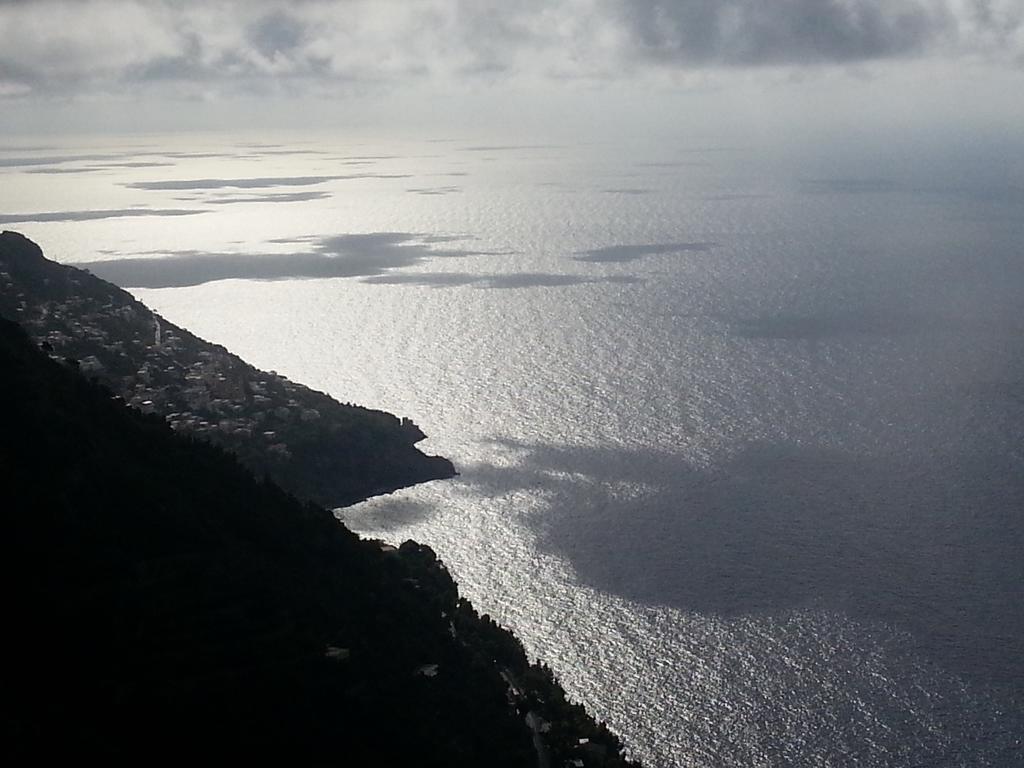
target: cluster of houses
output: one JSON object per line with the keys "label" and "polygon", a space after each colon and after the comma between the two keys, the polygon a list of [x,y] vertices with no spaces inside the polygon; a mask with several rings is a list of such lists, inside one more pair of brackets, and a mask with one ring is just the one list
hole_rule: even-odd
{"label": "cluster of houses", "polygon": [[290,454],[285,435],[290,427],[319,420],[320,411],[302,405],[295,397],[300,387],[273,372],[257,371],[220,347],[199,342],[139,305],[79,295],[36,302],[25,296],[7,272],[0,272],[0,285],[18,320],[53,359],[76,365],[82,373],[102,381],[134,408],[164,415],[173,429],[225,440],[256,438],[265,441],[268,452],[286,459]]}

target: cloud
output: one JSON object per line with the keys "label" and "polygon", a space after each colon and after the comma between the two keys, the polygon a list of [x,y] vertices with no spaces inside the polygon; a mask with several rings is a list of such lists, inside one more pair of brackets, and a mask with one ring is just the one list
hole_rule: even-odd
{"label": "cloud", "polygon": [[0,98],[22,98],[31,93],[123,92],[125,88],[145,89],[165,84],[184,86],[184,92],[200,97],[210,88],[251,92],[278,87],[371,85],[426,80],[491,80],[495,78],[608,79],[632,77],[646,70],[843,64],[909,57],[979,55],[1020,65],[1024,51],[1024,12],[1018,0],[747,0],[418,0],[365,0],[284,2],[280,0],[184,0],[42,0],[0,3]]}
{"label": "cloud", "polygon": [[955,21],[944,4],[907,0],[800,0],[720,0],[708,3],[702,0],[637,0],[619,7],[634,48],[651,61],[696,64],[759,65],[862,61],[921,53],[949,34]]}

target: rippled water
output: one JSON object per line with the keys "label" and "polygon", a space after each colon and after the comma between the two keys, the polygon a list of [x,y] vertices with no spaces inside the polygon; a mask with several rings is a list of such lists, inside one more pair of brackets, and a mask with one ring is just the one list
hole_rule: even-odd
{"label": "rippled water", "polygon": [[[10,160],[59,156],[60,150],[3,151],[1,220],[38,240],[50,256],[145,286],[133,292],[162,314],[256,363],[349,400],[413,416],[431,437],[424,447],[453,458],[462,475],[343,510],[343,518],[358,531],[392,540],[414,537],[435,547],[477,605],[511,627],[558,673],[570,692],[621,733],[633,753],[657,766],[1007,766],[1020,764],[1024,721],[1024,168],[1014,154],[955,148],[832,152],[679,145],[499,146],[472,141],[297,140],[145,139],[66,150],[89,160],[15,165]],[[176,258],[154,270],[134,258]]]}

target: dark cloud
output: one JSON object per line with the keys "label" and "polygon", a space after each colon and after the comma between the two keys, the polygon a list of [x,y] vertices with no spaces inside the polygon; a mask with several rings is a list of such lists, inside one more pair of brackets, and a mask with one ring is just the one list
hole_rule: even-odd
{"label": "dark cloud", "polygon": [[158,83],[162,81],[195,80],[199,81],[210,79],[216,75],[216,71],[187,56],[157,56],[130,68],[127,73],[129,78],[144,83]]}
{"label": "dark cloud", "polygon": [[[43,1],[0,4],[0,95],[49,94],[111,93],[110,88],[157,87],[199,101],[211,93],[274,94],[285,90],[324,94],[316,85],[341,86],[450,79],[545,78],[556,82],[576,78],[602,81],[631,78],[647,70],[780,65],[841,64],[928,55],[952,57],[979,55],[1020,67],[1024,20],[1018,0],[593,0],[589,2],[521,0],[482,4],[453,0],[389,4],[386,15],[373,2],[235,2],[211,0],[197,13],[198,3],[119,3],[112,0]],[[470,151],[493,151],[541,147],[500,145],[465,147]]]}
{"label": "dark cloud", "polygon": [[663,63],[747,65],[841,63],[918,54],[951,29],[955,21],[947,10],[919,0],[779,0],[769,3],[758,0],[633,0],[618,4],[618,12],[640,56]]}
{"label": "dark cloud", "polygon": [[[35,80],[35,74],[31,69],[13,62],[6,57],[0,54],[0,80],[4,80],[27,83]],[[0,8],[1,10],[4,2],[0,2]]]}
{"label": "dark cloud", "polygon": [[256,50],[264,56],[270,58],[281,55],[286,55],[296,50],[306,38],[306,24],[291,14],[281,11],[277,11],[265,15],[249,27],[248,38]]}
{"label": "dark cloud", "polygon": [[620,263],[636,261],[646,256],[690,252],[708,252],[718,245],[711,242],[677,242],[672,243],[625,245],[609,246],[580,252],[572,258],[578,261],[589,262],[616,262]]}
{"label": "dark cloud", "polygon": [[24,222],[47,222],[84,221],[115,218],[158,216],[166,217],[187,216],[205,213],[207,211],[196,209],[159,209],[131,208],[125,209],[74,211],[63,211],[0,215],[0,224],[4,224]]}
{"label": "dark cloud", "polygon": [[101,261],[77,265],[90,269],[97,275],[124,287],[155,288],[192,286],[214,281],[230,279],[274,280],[302,278],[330,278],[380,275],[390,270],[416,265],[430,259],[462,257],[486,253],[481,251],[434,247],[455,238],[420,236],[414,233],[381,232],[365,234],[348,234],[319,239],[303,238],[274,241],[287,244],[311,243],[312,247],[301,252],[282,254],[207,253],[196,251],[178,251],[160,258],[136,257]]}

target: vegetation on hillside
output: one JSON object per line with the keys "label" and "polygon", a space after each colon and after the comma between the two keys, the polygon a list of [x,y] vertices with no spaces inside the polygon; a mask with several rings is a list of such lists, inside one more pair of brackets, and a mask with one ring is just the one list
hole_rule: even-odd
{"label": "vegetation on hillside", "polygon": [[444,566],[428,548],[408,541],[397,549],[356,537],[325,510],[296,500],[270,481],[257,482],[236,458],[215,445],[174,433],[161,417],[126,407],[110,390],[42,353],[16,324],[0,319],[0,399],[6,414],[0,437],[0,480],[4,501],[4,657],[2,750],[20,763],[65,758],[145,763],[179,760],[285,760],[288,764],[465,766],[624,765],[616,738],[566,699],[548,671],[529,664],[518,641],[462,600]]}

